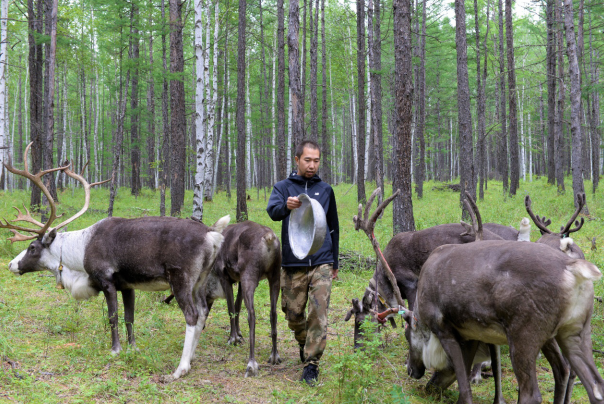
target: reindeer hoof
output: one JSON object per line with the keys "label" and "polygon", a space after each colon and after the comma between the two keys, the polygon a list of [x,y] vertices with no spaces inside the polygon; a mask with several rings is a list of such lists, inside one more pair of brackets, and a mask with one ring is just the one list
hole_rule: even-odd
{"label": "reindeer hoof", "polygon": [[111,353],[112,356],[114,356],[118,355],[121,351],[121,346],[119,346],[115,348],[112,348]]}
{"label": "reindeer hoof", "polygon": [[188,373],[190,369],[190,365],[187,367],[180,367],[180,365],[172,375],[167,375],[162,378],[165,383],[168,383],[178,379]]}
{"label": "reindeer hoof", "polygon": [[281,363],[282,361],[278,353],[279,352],[273,352],[269,358],[268,363],[272,365],[276,365]]}
{"label": "reindeer hoof", "polygon": [[227,344],[232,345],[237,345],[244,342],[244,340],[242,336],[238,335],[239,336],[232,336],[228,339]]}
{"label": "reindeer hoof", "polygon": [[258,376],[259,371],[259,367],[257,362],[254,360],[250,360],[248,363],[246,372],[245,377],[254,377]]}

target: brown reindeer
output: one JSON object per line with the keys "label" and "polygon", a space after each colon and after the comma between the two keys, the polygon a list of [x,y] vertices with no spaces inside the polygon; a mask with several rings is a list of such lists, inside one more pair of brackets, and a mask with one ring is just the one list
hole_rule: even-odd
{"label": "brown reindeer", "polygon": [[554,402],[561,403],[565,398],[569,372],[558,346],[582,381],[592,403],[602,402],[604,383],[593,362],[590,332],[590,321],[593,308],[593,282],[602,276],[596,266],[584,260],[574,259],[543,244],[525,243],[512,243],[504,241],[485,241],[462,245],[447,245],[437,248],[425,263],[418,283],[418,297],[413,311],[405,311],[404,318],[409,324],[406,335],[410,345],[408,373],[413,377],[420,378],[427,368],[446,369],[452,364],[456,373],[460,391],[459,403],[472,403],[471,391],[467,378],[470,363],[479,342],[509,345],[512,362],[519,385],[519,403],[540,403],[541,399],[536,380],[535,363],[538,352],[542,350],[552,366],[556,382]]}
{"label": "brown reindeer", "polygon": [[[242,300],[244,301],[248,312],[250,354],[245,376],[258,376],[258,365],[255,359],[255,333],[256,315],[254,305],[254,293],[261,279],[267,279],[269,284],[270,298],[270,312],[272,352],[267,363],[275,365],[281,362],[277,348],[277,305],[280,289],[280,278],[281,256],[280,242],[273,231],[267,227],[251,221],[229,225],[223,232],[224,242],[213,268],[204,285],[204,294],[206,302],[206,318],[216,298],[226,298],[231,325],[229,344],[236,344],[244,341],[239,328],[239,318]],[[236,301],[233,295],[233,286],[235,282],[239,283]]]}

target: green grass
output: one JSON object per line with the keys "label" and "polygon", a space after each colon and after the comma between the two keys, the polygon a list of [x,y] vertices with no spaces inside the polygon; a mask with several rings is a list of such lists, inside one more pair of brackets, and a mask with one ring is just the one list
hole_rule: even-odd
{"label": "green grass", "polygon": [[[347,253],[338,280],[333,283],[327,348],[321,363],[321,386],[309,388],[297,382],[301,373],[297,345],[279,309],[279,350],[283,363],[275,367],[265,364],[270,352],[268,286],[263,281],[256,292],[257,327],[256,357],[260,365],[260,377],[244,379],[249,346],[227,346],[229,324],[225,301],[215,303],[200,341],[190,374],[175,382],[163,385],[159,378],[174,371],[180,358],[184,336],[184,318],[177,305],[160,303],[164,293],[136,291],[135,333],[140,352],[126,351],[115,357],[110,355],[110,339],[105,302],[101,296],[79,304],[63,290],[56,290],[54,279],[46,272],[15,276],[6,270],[8,262],[26,247],[26,243],[0,242],[0,384],[0,402],[47,403],[140,402],[311,403],[356,402],[394,403],[455,402],[458,395],[455,385],[440,397],[425,394],[426,377],[418,381],[409,378],[404,367],[407,349],[401,327],[382,332],[366,352],[354,353],[352,349],[353,324],[343,322],[352,298],[361,296],[372,273],[365,267],[363,258],[375,256],[365,234],[354,231],[352,219],[357,210],[356,188],[346,184],[335,187],[341,226],[341,249]],[[534,213],[551,217],[553,230],[566,223],[574,209],[571,192],[561,196],[542,178],[530,183],[522,183],[517,197],[502,197],[501,183],[491,182],[484,201],[478,201],[483,220],[516,226],[526,214],[523,201],[526,192],[532,196]],[[432,190],[436,183],[427,182],[422,200],[413,199],[416,227],[422,229],[438,224],[460,221],[458,193]],[[601,193],[586,195],[591,216],[575,239],[591,261],[604,268],[602,253],[604,200]],[[125,189],[121,189],[115,206],[115,216],[130,217],[159,214],[159,193],[146,190],[136,199]],[[94,189],[90,211],[69,226],[69,230],[84,228],[104,218],[108,203],[108,190]],[[229,200],[222,191],[213,202],[204,204],[205,223],[210,224],[225,214],[235,217],[236,199]],[[266,214],[264,192],[252,190],[248,204],[250,219],[271,227],[280,235],[280,223],[271,221]],[[30,199],[26,192],[0,193],[0,217],[13,218],[13,208]],[[516,383],[505,347],[503,347],[504,396],[509,404],[517,399]],[[553,379],[548,363],[540,358],[537,368],[544,403],[553,399]],[[68,216],[80,209],[84,197],[79,189],[61,193],[59,210]],[[596,302],[592,321],[594,348],[604,352],[604,330],[602,305]],[[392,210],[390,206],[376,227],[376,235],[383,248],[392,236]],[[475,403],[492,403],[492,378],[473,388]],[[588,402],[585,391],[579,384],[573,393],[573,402]],[[590,240],[595,236],[600,250],[592,252]],[[185,206],[190,209],[193,194],[187,192]],[[241,323],[244,336],[248,335],[244,312]],[[595,353],[596,365],[603,367],[602,355]],[[602,282],[597,282],[596,295],[603,296]],[[125,332],[122,319],[120,335],[125,347]],[[539,232],[533,229],[532,240],[537,240]]]}

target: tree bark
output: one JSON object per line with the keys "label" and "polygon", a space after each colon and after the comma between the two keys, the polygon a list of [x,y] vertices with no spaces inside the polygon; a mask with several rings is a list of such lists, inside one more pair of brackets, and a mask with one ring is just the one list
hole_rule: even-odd
{"label": "tree bark", "polygon": [[365,153],[366,131],[366,113],[365,90],[365,30],[364,21],[365,11],[364,13],[365,4],[365,0],[357,0],[357,74],[358,92],[357,97],[358,103],[357,114],[358,118],[357,131],[357,157],[358,161],[357,168],[357,195],[358,203],[365,203],[366,198],[365,187]]}
{"label": "tree bark", "polygon": [[[325,24],[325,0],[321,0],[321,25],[322,47],[322,126],[321,133],[323,160],[322,169],[325,181],[329,183],[333,183],[332,176],[332,165],[334,162],[331,153],[331,147],[336,147],[335,143],[330,146],[330,141],[327,129],[327,118],[328,114],[327,103],[327,66]],[[333,97],[331,101],[333,102]]]}
{"label": "tree bark", "polygon": [[[575,203],[575,208],[579,206],[577,198],[577,194],[585,193],[583,179],[583,164],[582,141],[581,114],[581,93],[579,64],[578,64],[576,44],[573,17],[573,7],[572,0],[564,0],[564,22],[566,34],[567,46],[566,52],[569,62],[569,72],[571,89],[570,93],[571,115],[572,162],[572,168],[573,192]],[[586,203],[582,212],[588,215],[589,213]]]}
{"label": "tree bark", "polygon": [[562,27],[560,24],[562,20],[561,8],[560,4],[555,3],[555,21],[559,22],[559,29],[556,33],[558,64],[558,73],[556,79],[559,80],[557,106],[557,110],[555,116],[555,148],[556,158],[555,162],[556,170],[556,177],[558,193],[562,195],[565,191],[564,176],[564,147],[563,124],[564,110],[565,88],[564,77],[563,54],[563,48]]}
{"label": "tree bark", "polygon": [[503,5],[502,0],[498,0],[499,28],[499,76],[500,80],[499,85],[500,96],[499,121],[501,125],[501,134],[499,140],[499,172],[502,178],[503,188],[503,192],[505,193],[509,190],[508,179],[508,157],[507,134],[507,129],[506,124],[507,120],[506,105],[505,78],[504,38],[503,21]]}
{"label": "tree bark", "polygon": [[304,138],[303,115],[303,105],[300,80],[299,53],[299,0],[291,0],[290,4],[288,26],[288,45],[289,67],[289,81],[291,109],[291,115],[290,120],[291,124],[292,148],[295,150],[296,145],[300,143]]}
{"label": "tree bark", "polygon": [[[108,212],[108,216],[112,217],[113,214],[115,198],[119,187],[119,178],[120,164],[123,146],[123,130],[126,111],[126,107],[128,96],[128,91],[130,84],[130,69],[127,69],[125,84],[120,80],[120,84],[117,116],[117,127],[115,133],[113,149],[113,154],[114,156],[112,168],[112,175],[110,187],[110,194]],[[133,28],[131,24],[130,29],[128,52],[128,58],[132,60],[133,54],[132,46]],[[123,60],[121,51],[120,53],[119,78],[123,77],[122,72]]]}
{"label": "tree bark", "polygon": [[185,98],[183,77],[184,69],[183,39],[182,32],[183,25],[182,18],[182,7],[184,3],[178,0],[169,0],[170,36],[170,71],[173,78],[170,81],[171,127],[170,131],[172,139],[171,156],[171,173],[172,177],[171,186],[171,216],[179,216],[184,203],[186,151],[186,131]]}
{"label": "tree bark", "polygon": [[393,201],[393,233],[415,230],[411,190],[411,172],[410,168],[411,156],[411,126],[412,114],[411,107],[413,98],[411,42],[411,13],[409,1],[404,0],[393,0],[393,35],[395,58],[394,80],[395,102],[395,124],[394,133],[395,145],[394,152],[392,157],[394,161],[393,190],[401,189],[401,196]]}
{"label": "tree bark", "polygon": [[456,32],[457,68],[457,78],[458,86],[457,97],[458,105],[459,147],[460,182],[461,186],[460,199],[460,203],[462,207],[464,219],[469,219],[469,214],[466,210],[463,202],[466,198],[465,191],[469,192],[472,198],[476,199],[476,187],[474,181],[474,169],[473,146],[469,84],[467,57],[466,24],[465,19],[465,6],[463,0],[455,0]]}
{"label": "tree bark", "polygon": [[[170,134],[168,104],[168,82],[166,78],[168,73],[166,51],[166,30],[162,29],[162,51],[163,75],[162,104],[162,120],[163,126],[161,158],[161,169],[160,208],[160,215],[165,217],[166,213],[165,201],[166,189],[169,183],[170,163]],[[164,0],[161,0],[162,27],[165,28],[165,4]]]}
{"label": "tree bark", "polygon": [[[155,115],[155,93],[153,69],[153,30],[150,30],[149,35],[149,63],[150,67],[147,100],[147,106],[149,114],[147,130],[148,130],[147,139],[147,185],[151,190],[155,190],[156,186],[155,177]],[[149,23],[153,26],[153,13],[150,13],[149,18]],[[150,0],[150,5],[152,4]]]}
{"label": "tree bark", "polygon": [[278,23],[277,34],[277,69],[278,73],[277,86],[277,146],[278,150],[277,157],[277,167],[278,172],[277,179],[285,179],[287,176],[287,157],[288,153],[286,147],[285,120],[285,64],[284,60],[285,56],[284,29],[284,9],[283,0],[277,0],[277,19]]}
{"label": "tree bark", "polygon": [[555,139],[556,91],[556,50],[554,24],[555,18],[554,13],[556,0],[547,0],[546,7],[547,40],[546,47],[547,73],[548,111],[547,117],[548,129],[548,138],[547,149],[548,155],[547,162],[548,184],[554,185],[556,181],[556,158]]}
{"label": "tree bark", "polygon": [[130,149],[131,155],[131,164],[132,168],[131,179],[131,194],[135,197],[139,195],[141,190],[140,165],[140,139],[138,127],[139,123],[139,91],[138,87],[139,81],[139,69],[138,69],[140,54],[138,20],[139,10],[137,5],[133,2],[131,6],[131,23],[133,27],[133,59],[135,66],[133,67],[131,101],[130,121],[131,139],[130,138],[131,145]]}
{"label": "tree bark", "polygon": [[237,100],[236,119],[238,136],[237,137],[237,159],[236,163],[237,175],[237,210],[236,217],[238,223],[248,219],[246,196],[246,163],[246,152],[245,148],[246,144],[245,100],[246,59],[246,40],[245,36],[246,24],[246,0],[239,0],[238,19],[239,17],[238,32],[238,49],[237,72]]}
{"label": "tree bark", "polygon": [[[45,98],[43,111],[44,115],[42,118],[44,122],[43,127],[43,166],[45,170],[53,167],[54,121],[54,85],[56,50],[56,36],[57,6],[54,0],[46,0],[45,31],[46,35],[50,36],[50,42],[45,45],[45,63],[44,94]],[[54,178],[54,173],[45,174],[43,181],[55,201],[58,201]],[[44,194],[42,197],[42,204],[47,207],[49,203]],[[4,128],[5,111],[1,111],[2,121],[0,125]],[[44,222],[48,209],[44,208],[42,219]],[[4,101],[6,95],[0,95]]]}
{"label": "tree bark", "polygon": [[506,17],[506,36],[507,56],[509,100],[509,137],[510,159],[510,195],[515,195],[519,186],[519,161],[518,138],[518,120],[515,67],[513,37],[512,14],[512,0],[506,0],[506,7],[505,11]]}
{"label": "tree bark", "polygon": [[[319,0],[317,0],[314,11],[314,16],[311,16],[311,29],[310,66],[310,97],[311,109],[310,113],[311,129],[310,139],[314,141],[318,141],[318,101],[317,94],[318,66],[318,22]],[[314,0],[308,0],[312,3]]]}
{"label": "tree bark", "polygon": [[426,0],[423,0],[422,13],[422,23],[421,27],[422,31],[419,37],[419,47],[420,63],[417,77],[418,81],[417,85],[419,90],[418,97],[417,113],[416,138],[419,143],[419,160],[416,166],[417,171],[416,180],[416,192],[419,199],[423,198],[423,183],[425,179],[425,122],[426,118],[425,101],[426,79],[426,4]]}
{"label": "tree bark", "polygon": [[[35,173],[39,172],[42,168],[42,145],[43,93],[39,90],[42,86],[42,45],[36,42],[36,36],[43,33],[41,28],[43,16],[42,7],[43,0],[39,0],[34,10],[34,0],[28,0],[28,32],[29,54],[30,96],[30,139],[33,144],[30,153],[32,160],[30,170]],[[41,190],[37,187],[32,187],[30,204],[33,211],[38,211],[41,203]]]}
{"label": "tree bark", "polygon": [[[601,138],[599,129],[600,113],[599,92],[595,88],[590,96],[592,97],[590,119],[592,151],[592,191],[595,195],[599,183],[600,171],[600,150]],[[595,51],[593,47],[593,41],[591,17],[591,12],[588,8],[589,23],[590,61],[591,83],[599,83],[599,74],[597,66],[594,62],[594,55]]]}
{"label": "tree bark", "polygon": [[[8,10],[8,0],[0,0],[0,13],[2,18],[0,22],[0,149],[0,190],[7,189],[6,182],[6,171],[3,163],[7,163],[8,150],[3,148],[10,146],[9,135],[7,131],[8,125],[6,121],[8,116],[7,111],[8,107],[6,93],[6,72],[7,50],[7,32]],[[21,87],[19,75],[19,91]],[[54,38],[56,44],[56,30]],[[19,92],[19,97],[22,95]]]}
{"label": "tree bark", "polygon": [[[481,68],[480,51],[480,37],[479,24],[478,1],[474,0],[475,19],[476,52],[477,74],[477,131],[477,141],[479,192],[479,199],[484,200],[484,192],[486,153],[485,143],[486,129],[485,87],[483,84]],[[487,5],[487,13],[486,17],[487,25],[487,31],[485,34],[485,46],[488,33],[489,10],[490,2]],[[486,57],[485,58],[484,72],[486,76]],[[486,86],[486,77],[484,78],[484,83]]]}
{"label": "tree bark", "polygon": [[372,4],[371,0],[368,9],[368,32],[370,36],[369,46],[370,58],[371,89],[372,107],[371,111],[373,146],[374,144],[376,186],[381,189],[379,200],[380,204],[383,199],[385,194],[384,177],[383,152],[382,112],[381,61],[381,0],[377,0]]}

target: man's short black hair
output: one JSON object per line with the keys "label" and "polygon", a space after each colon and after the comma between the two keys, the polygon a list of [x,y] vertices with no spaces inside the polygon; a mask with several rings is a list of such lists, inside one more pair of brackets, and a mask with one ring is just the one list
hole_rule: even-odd
{"label": "man's short black hair", "polygon": [[306,147],[315,150],[319,150],[320,155],[321,153],[320,147],[319,145],[316,141],[310,140],[303,140],[303,141],[299,143],[296,147],[295,154],[296,157],[300,158],[303,153],[304,148]]}

